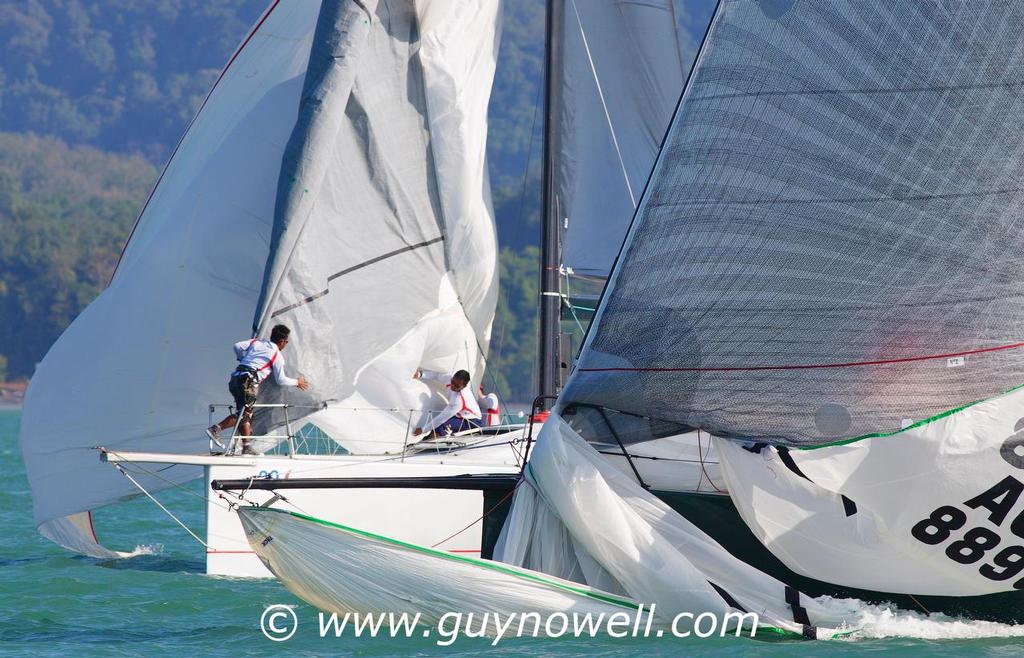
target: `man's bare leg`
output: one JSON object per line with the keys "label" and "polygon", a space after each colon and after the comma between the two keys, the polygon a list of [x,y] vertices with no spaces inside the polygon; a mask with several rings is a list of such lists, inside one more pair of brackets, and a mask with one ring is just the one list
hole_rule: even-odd
{"label": "man's bare leg", "polygon": [[250,448],[252,441],[246,437],[252,436],[251,417],[251,412],[243,414],[241,421],[238,425],[237,436],[243,437],[241,440],[242,450],[243,454]]}

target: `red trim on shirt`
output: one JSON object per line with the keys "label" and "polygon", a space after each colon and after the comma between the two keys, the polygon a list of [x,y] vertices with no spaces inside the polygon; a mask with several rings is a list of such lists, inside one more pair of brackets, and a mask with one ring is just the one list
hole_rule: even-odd
{"label": "red trim on shirt", "polygon": [[[275,349],[274,353],[267,363],[259,368],[256,368],[257,372],[264,370],[272,366],[276,359],[279,352],[279,350],[275,344]],[[247,352],[252,348],[257,339],[253,338],[250,343],[246,348]]]}

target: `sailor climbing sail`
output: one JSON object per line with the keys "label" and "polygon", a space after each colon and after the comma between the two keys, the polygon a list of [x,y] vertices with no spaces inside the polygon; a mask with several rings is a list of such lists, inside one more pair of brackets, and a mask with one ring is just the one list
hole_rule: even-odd
{"label": "sailor climbing sail", "polygon": [[[252,409],[256,401],[259,386],[272,372],[277,385],[287,387],[296,386],[301,390],[307,390],[309,385],[305,377],[292,378],[285,375],[283,358],[281,352],[289,342],[290,330],[287,326],[280,324],[273,327],[269,341],[255,338],[236,342],[233,347],[238,365],[231,375],[228,387],[235,401],[235,411],[219,423],[207,428],[206,433],[212,439],[218,439],[221,431],[238,425],[238,435],[245,437],[251,436]],[[250,439],[242,438],[242,454],[255,454]],[[238,422],[238,411],[243,411],[241,422]]]}
{"label": "sailor climbing sail", "polygon": [[417,370],[412,378],[427,381],[443,381],[448,378],[448,405],[438,413],[428,415],[428,422],[421,427],[417,427],[413,433],[414,436],[432,432],[438,435],[446,435],[481,427],[481,414],[479,404],[471,392],[466,390],[470,381],[470,373],[465,370],[459,370],[452,375],[424,370]]}

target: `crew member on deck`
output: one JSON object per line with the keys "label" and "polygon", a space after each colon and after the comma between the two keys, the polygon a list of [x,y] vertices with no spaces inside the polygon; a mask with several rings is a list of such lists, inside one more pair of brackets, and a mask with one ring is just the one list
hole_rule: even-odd
{"label": "crew member on deck", "polygon": [[[481,414],[479,406],[471,390],[467,390],[470,380],[470,374],[465,370],[459,370],[450,376],[450,381],[448,385],[448,404],[443,410],[432,416],[426,425],[416,428],[412,435],[418,436],[426,432],[432,432],[436,435],[446,435],[481,427]],[[428,381],[442,381],[449,379],[448,375],[431,371],[417,370],[412,378]]]}
{"label": "crew member on deck", "polygon": [[[273,372],[276,384],[287,387],[296,386],[301,390],[307,390],[309,385],[305,377],[291,378],[284,374],[284,360],[280,353],[289,343],[290,329],[284,325],[275,325],[272,330],[269,341],[255,338],[238,342],[234,346],[234,352],[239,364],[231,375],[228,388],[234,398],[236,411],[217,424],[210,427],[205,431],[212,440],[218,439],[221,432],[235,426],[238,419],[237,413],[242,411],[242,418],[238,426],[238,435],[245,437],[251,436],[252,405],[256,402],[259,385]],[[251,440],[242,438],[242,454],[257,454],[251,445]]]}
{"label": "crew member on deck", "polygon": [[479,405],[484,414],[485,421],[484,426],[491,427],[496,426],[501,424],[499,399],[495,393],[485,394],[483,384],[480,384],[479,389],[480,396],[478,400]]}

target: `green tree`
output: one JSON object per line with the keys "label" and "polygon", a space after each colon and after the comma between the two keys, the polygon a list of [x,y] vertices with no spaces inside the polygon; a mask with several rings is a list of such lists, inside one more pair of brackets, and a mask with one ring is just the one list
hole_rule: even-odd
{"label": "green tree", "polygon": [[69,147],[58,139],[0,133],[0,344],[5,346],[10,377],[30,377],[36,364],[71,321],[107,284],[134,218],[157,174],[154,167],[138,156],[129,157],[106,154],[90,147]]}
{"label": "green tree", "polygon": [[507,401],[517,403],[529,403],[535,394],[534,379],[538,333],[539,268],[540,252],[536,246],[528,246],[519,251],[506,248],[501,251],[499,263],[501,288],[491,343],[486,386],[493,386]]}

